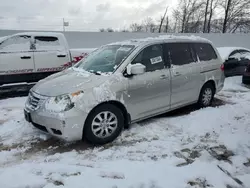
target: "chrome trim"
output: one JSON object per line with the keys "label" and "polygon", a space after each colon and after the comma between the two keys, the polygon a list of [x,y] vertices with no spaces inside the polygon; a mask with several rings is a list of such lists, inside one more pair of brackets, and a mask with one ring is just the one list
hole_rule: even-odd
{"label": "chrome trim", "polygon": [[31,91],[30,90],[27,102],[27,108],[30,110],[34,111],[39,109],[48,97],[43,96]]}

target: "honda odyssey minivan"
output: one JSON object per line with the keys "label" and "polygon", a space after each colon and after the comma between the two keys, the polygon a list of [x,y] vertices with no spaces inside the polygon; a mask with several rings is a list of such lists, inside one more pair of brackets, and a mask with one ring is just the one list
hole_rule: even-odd
{"label": "honda odyssey minivan", "polygon": [[188,37],[163,36],[155,38],[132,40],[110,44],[101,47],[91,53],[84,59],[72,67],[62,72],[55,74],[40,81],[31,89],[25,105],[24,113],[27,121],[31,123],[37,128],[59,138],[70,141],[74,141],[84,139],[94,144],[103,144],[111,142],[119,136],[123,129],[136,122],[188,105],[197,103],[201,107],[207,107],[211,105],[214,95],[222,89],[224,84],[224,75],[221,67],[222,61],[216,49],[211,42],[205,39],[197,37]]}

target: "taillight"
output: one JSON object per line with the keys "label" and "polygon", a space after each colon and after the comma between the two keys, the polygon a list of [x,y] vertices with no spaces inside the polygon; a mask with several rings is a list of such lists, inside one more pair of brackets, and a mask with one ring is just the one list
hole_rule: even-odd
{"label": "taillight", "polygon": [[220,68],[221,68],[221,71],[224,71],[224,64],[222,64]]}

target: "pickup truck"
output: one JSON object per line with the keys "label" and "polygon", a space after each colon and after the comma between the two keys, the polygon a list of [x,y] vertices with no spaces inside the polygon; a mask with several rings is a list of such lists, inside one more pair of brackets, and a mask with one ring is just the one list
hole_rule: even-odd
{"label": "pickup truck", "polygon": [[73,64],[78,62],[94,49],[69,49],[67,41],[65,37],[62,33],[50,32],[27,32],[23,33],[18,33],[13,35],[0,38],[0,92],[4,88],[8,88],[14,85],[27,85],[35,83],[44,78],[50,75],[63,70],[69,67]]}

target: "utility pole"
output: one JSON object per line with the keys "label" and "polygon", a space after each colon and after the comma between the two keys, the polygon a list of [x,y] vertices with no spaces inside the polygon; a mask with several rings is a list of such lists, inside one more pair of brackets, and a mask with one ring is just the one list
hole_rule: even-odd
{"label": "utility pole", "polygon": [[65,22],[65,19],[63,17],[63,32],[65,32],[65,27],[68,27],[69,26],[69,22]]}

